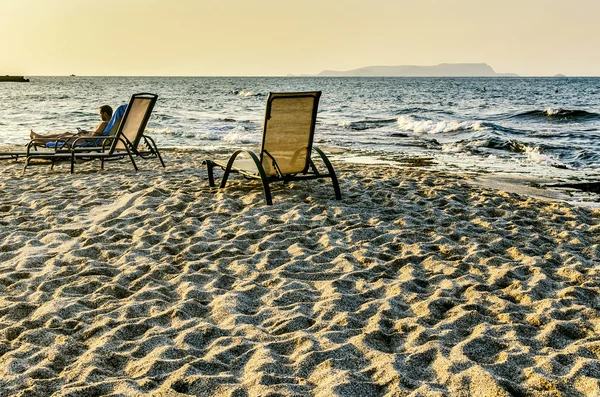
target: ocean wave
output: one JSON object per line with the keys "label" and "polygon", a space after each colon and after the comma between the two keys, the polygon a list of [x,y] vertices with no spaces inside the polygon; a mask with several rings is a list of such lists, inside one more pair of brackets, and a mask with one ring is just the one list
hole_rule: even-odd
{"label": "ocean wave", "polygon": [[456,132],[465,131],[495,131],[507,133],[514,135],[519,135],[528,134],[529,131],[513,128],[506,127],[499,124],[481,120],[473,121],[444,120],[438,121],[412,115],[407,116],[400,116],[397,120],[398,127],[402,130],[422,134],[435,134]]}
{"label": "ocean wave", "polygon": [[567,165],[560,161],[557,155],[548,153],[540,146],[527,144],[527,143],[515,140],[506,140],[496,137],[490,137],[472,140],[464,140],[442,145],[442,151],[453,153],[467,152],[481,154],[485,153],[492,155],[490,151],[484,149],[492,149],[502,151],[509,153],[521,155],[522,161],[549,166],[557,168],[567,168]]}
{"label": "ocean wave", "polygon": [[438,109],[424,108],[416,107],[412,107],[410,108],[400,109],[395,112],[396,115],[406,115],[424,113],[431,113],[447,115],[453,115],[456,113],[448,110]]}
{"label": "ocean wave", "polygon": [[346,121],[344,121],[339,123],[338,125],[344,128],[358,131],[376,128],[395,123],[398,120],[394,119],[375,119],[373,120]]}
{"label": "ocean wave", "polygon": [[583,110],[573,110],[558,108],[548,108],[544,110],[534,110],[521,113],[511,116],[512,118],[545,119],[555,121],[589,120],[600,119],[600,114]]}
{"label": "ocean wave", "polygon": [[146,128],[145,131],[148,135],[172,135],[183,136],[183,132],[178,132],[168,128],[157,128],[159,129]]}
{"label": "ocean wave", "polygon": [[586,149],[582,149],[575,152],[573,156],[574,161],[581,165],[590,164],[598,164],[600,161],[600,155],[597,153]]}
{"label": "ocean wave", "polygon": [[460,141],[444,144],[441,151],[450,152],[460,152],[464,151],[477,152],[482,150],[480,149],[492,149],[521,154],[525,153],[531,150],[531,148],[527,143],[514,140],[508,140],[497,137],[490,136],[488,137],[482,137],[475,139],[462,140]]}
{"label": "ocean wave", "polygon": [[234,131],[229,132],[229,133],[222,136],[221,139],[224,142],[230,143],[247,144],[260,144],[262,137],[261,135],[250,135],[244,132]]}
{"label": "ocean wave", "polygon": [[[247,144],[256,144],[260,143],[262,135],[259,131],[250,130],[242,126],[220,126],[222,127],[204,128],[195,130],[191,129],[187,129],[183,130],[179,129],[175,130],[170,128],[156,129],[148,129],[146,130],[149,135],[174,137],[176,139],[182,138],[188,141],[219,141],[228,143]],[[173,138],[165,138],[169,140]]]}
{"label": "ocean wave", "polygon": [[423,134],[437,134],[471,130],[478,131],[493,128],[493,124],[480,121],[459,121],[453,120],[437,121],[429,119],[420,118],[410,115],[408,116],[400,116],[397,120],[397,124],[400,130]]}
{"label": "ocean wave", "polygon": [[214,119],[202,120],[205,122],[212,123],[210,122],[225,123],[234,123],[238,125],[242,125],[244,129],[245,128],[258,128],[262,125],[262,121],[256,121],[244,119],[239,120],[234,118],[228,117],[219,117]]}
{"label": "ocean wave", "polygon": [[542,153],[540,147],[532,147],[525,151],[527,161],[532,163],[544,165],[564,169],[569,168],[565,164],[561,162],[558,158],[550,154]]}
{"label": "ocean wave", "polygon": [[[79,110],[72,110],[66,112],[66,117],[90,117],[90,112],[83,111]],[[56,117],[55,115],[51,114],[48,115]],[[96,116],[94,113],[94,121]]]}
{"label": "ocean wave", "polygon": [[231,93],[239,97],[244,97],[242,98],[249,97],[259,97],[264,96],[266,95],[262,93],[258,93],[248,90],[232,90],[232,92]]}
{"label": "ocean wave", "polygon": [[[153,115],[153,122],[157,122],[159,123],[164,122],[168,122],[172,120],[178,120],[177,116],[171,115],[171,114],[155,112]],[[188,120],[193,120],[193,119],[188,117]]]}
{"label": "ocean wave", "polygon": [[599,129],[594,129],[574,131],[571,130],[567,131],[561,130],[563,131],[550,130],[552,131],[536,131],[527,135],[532,138],[546,139],[557,139],[570,141],[583,140],[587,141],[589,143],[597,143],[597,141],[600,141],[600,134],[598,134]]}

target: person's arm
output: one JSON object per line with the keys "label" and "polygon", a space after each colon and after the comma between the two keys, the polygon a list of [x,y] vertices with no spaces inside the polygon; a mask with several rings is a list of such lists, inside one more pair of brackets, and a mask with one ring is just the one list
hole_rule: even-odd
{"label": "person's arm", "polygon": [[103,122],[97,125],[94,131],[91,131],[87,133],[87,135],[94,136],[103,135],[103,133],[105,129],[108,124],[108,122],[104,121]]}

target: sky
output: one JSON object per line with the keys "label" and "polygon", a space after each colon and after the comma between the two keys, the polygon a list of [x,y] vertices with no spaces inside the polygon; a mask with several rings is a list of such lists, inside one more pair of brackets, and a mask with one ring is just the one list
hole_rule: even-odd
{"label": "sky", "polygon": [[316,74],[323,70],[346,70],[375,65],[435,65],[441,63],[487,63],[500,73],[516,73],[523,76],[550,76],[560,73],[571,76],[600,76],[600,0],[572,0],[568,2],[552,0],[305,0],[91,0],[0,0],[0,74],[35,76],[45,75],[192,76],[279,76],[291,74]]}

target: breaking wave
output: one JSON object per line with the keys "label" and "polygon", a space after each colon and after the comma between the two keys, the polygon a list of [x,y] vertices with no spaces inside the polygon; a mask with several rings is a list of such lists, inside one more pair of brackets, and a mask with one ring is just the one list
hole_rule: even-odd
{"label": "breaking wave", "polygon": [[478,121],[460,121],[452,120],[438,121],[422,118],[410,115],[408,116],[400,116],[397,120],[398,128],[403,131],[407,131],[422,134],[436,134],[471,130],[477,131],[494,128],[495,124]]}
{"label": "breaking wave", "polygon": [[249,97],[259,97],[264,96],[266,95],[262,93],[258,93],[248,90],[233,90],[231,93],[239,97],[244,97],[242,98]]}
{"label": "breaking wave", "polygon": [[492,149],[522,155],[523,161],[530,163],[540,164],[557,168],[568,168],[565,164],[559,160],[556,154],[549,154],[541,147],[514,140],[506,140],[496,137],[490,137],[481,139],[469,140],[464,140],[443,145],[442,151],[455,153],[466,152],[492,155],[493,152],[485,149]]}
{"label": "breaking wave", "polygon": [[460,152],[464,150],[474,151],[478,151],[482,149],[491,149],[500,150],[512,153],[517,153],[522,154],[532,150],[532,148],[526,143],[514,140],[508,140],[497,137],[489,136],[491,137],[483,137],[475,139],[469,139],[445,144],[442,149],[443,151],[450,152]]}

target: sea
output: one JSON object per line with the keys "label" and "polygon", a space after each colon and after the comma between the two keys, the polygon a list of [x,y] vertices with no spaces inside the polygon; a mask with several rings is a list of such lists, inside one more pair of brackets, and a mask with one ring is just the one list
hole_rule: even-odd
{"label": "sea", "polygon": [[156,93],[159,98],[146,130],[162,148],[256,148],[260,145],[266,98],[269,92],[305,91],[322,90],[314,144],[330,151],[336,160],[363,163],[418,164],[431,169],[461,172],[550,178],[554,180],[600,182],[600,78],[574,77],[523,78],[519,77],[446,78],[442,77],[175,77],[29,77],[30,83],[0,83],[0,145],[26,145],[31,130],[40,133],[75,131],[77,127],[91,129],[99,122],[98,107],[106,103],[115,107],[127,102],[131,94],[141,92]]}

